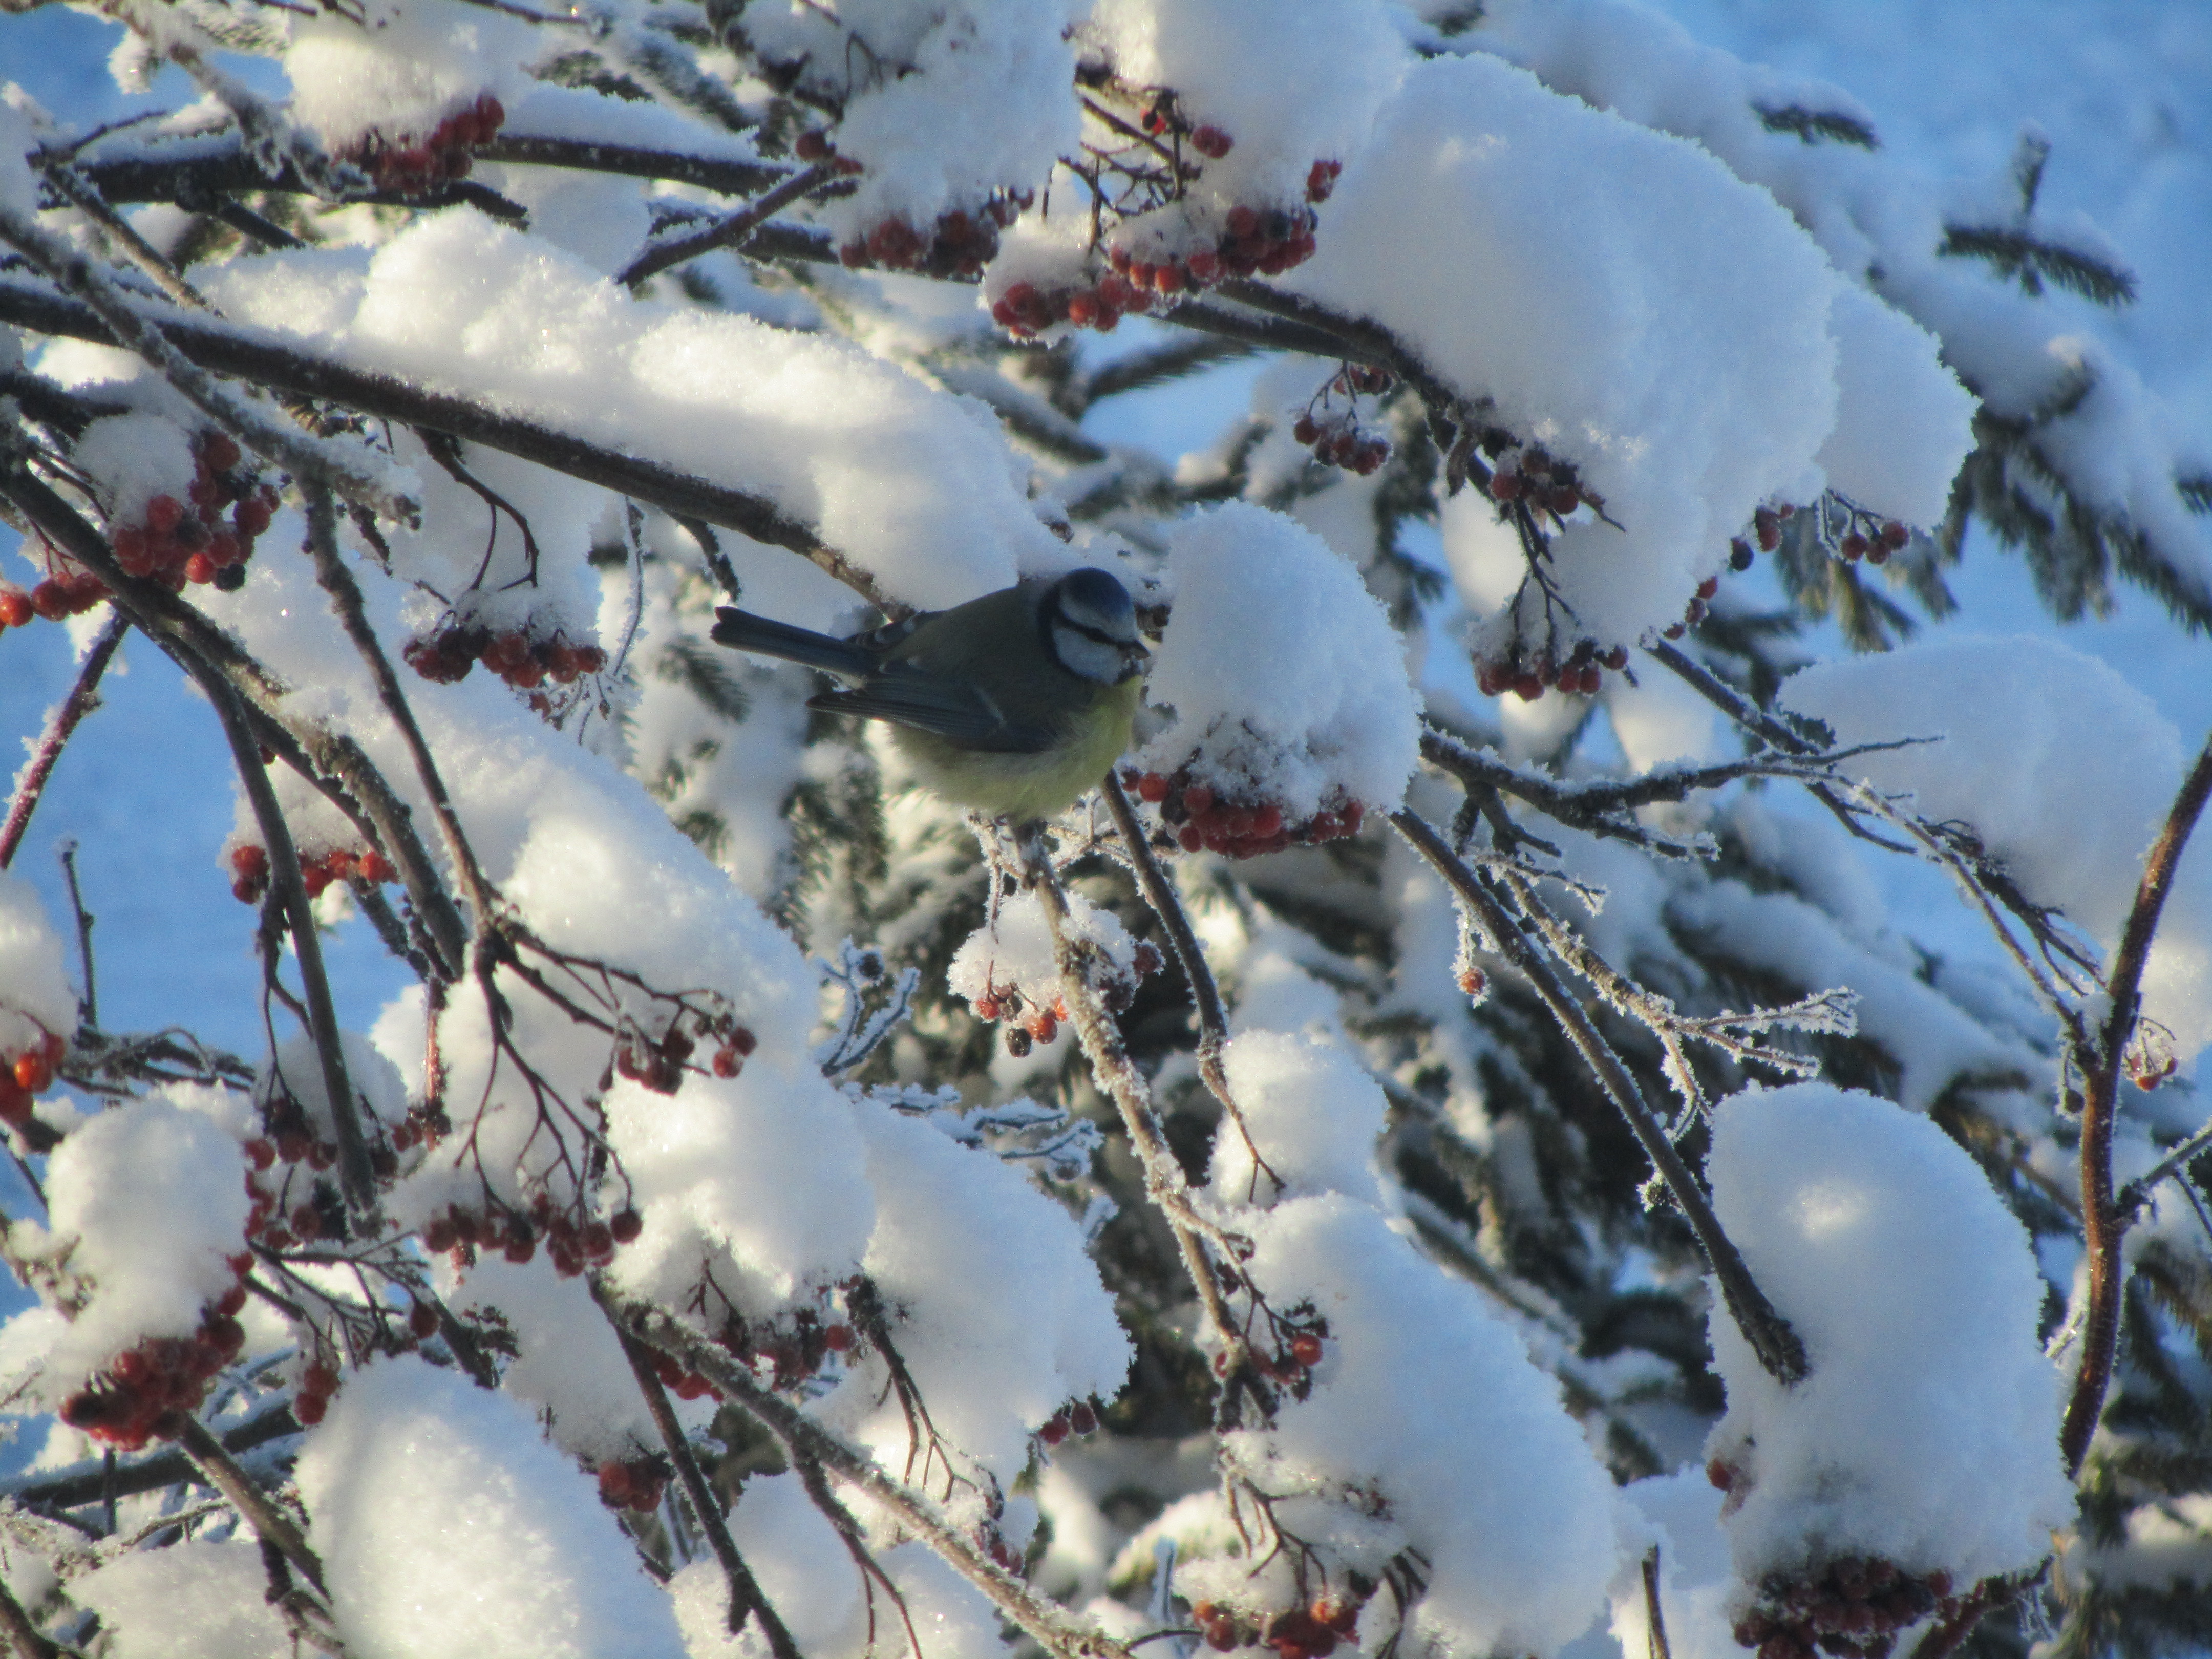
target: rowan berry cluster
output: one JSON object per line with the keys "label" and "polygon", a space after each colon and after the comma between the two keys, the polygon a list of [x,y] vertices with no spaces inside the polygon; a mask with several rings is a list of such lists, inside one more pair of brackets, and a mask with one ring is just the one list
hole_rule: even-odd
{"label": "rowan berry cluster", "polygon": [[1703,621],[1708,613],[1709,602],[1717,595],[1718,585],[1718,577],[1708,577],[1701,582],[1686,609],[1682,620],[1669,624],[1661,632],[1668,640],[1682,638],[1688,628],[1696,626]]}
{"label": "rowan berry cluster", "polygon": [[1496,696],[1510,691],[1531,702],[1541,697],[1547,689],[1590,696],[1601,689],[1603,670],[1624,671],[1627,663],[1627,648],[1618,645],[1601,650],[1593,639],[1578,640],[1564,658],[1556,657],[1550,649],[1530,653],[1518,651],[1504,660],[1480,660],[1476,665],[1479,688],[1484,696]]}
{"label": "rowan berry cluster", "polygon": [[1206,1600],[1193,1605],[1192,1616],[1209,1647],[1225,1653],[1244,1647],[1272,1647],[1280,1659],[1328,1659],[1340,1642],[1354,1642],[1361,1607],[1355,1600],[1323,1597],[1316,1599],[1310,1607],[1296,1607],[1266,1615],[1249,1615]]}
{"label": "rowan berry cluster", "polygon": [[65,1399],[59,1413],[64,1422],[120,1450],[138,1450],[151,1438],[173,1438],[181,1414],[191,1413],[205,1397],[214,1376],[243,1348],[245,1332],[236,1316],[246,1304],[244,1279],[252,1262],[249,1255],[229,1259],[238,1281],[207,1308],[198,1332],[187,1338],[149,1338],[111,1360],[101,1376]]}
{"label": "rowan berry cluster", "polygon": [[42,1028],[42,1035],[34,1045],[12,1055],[0,1054],[0,1122],[20,1127],[31,1120],[35,1097],[52,1087],[67,1049],[66,1038]]}
{"label": "rowan berry cluster", "polygon": [[[310,899],[317,897],[332,884],[357,878],[374,884],[397,881],[398,871],[380,852],[372,849],[357,852],[344,848],[337,848],[313,857],[300,855],[303,884]],[[242,902],[258,903],[267,890],[270,867],[265,848],[248,842],[234,848],[229,856],[234,896]]]}
{"label": "rowan berry cluster", "polygon": [[606,653],[599,646],[571,644],[562,631],[534,637],[524,630],[509,629],[495,632],[482,625],[453,621],[425,635],[411,640],[403,649],[403,657],[422,678],[439,684],[453,684],[465,678],[477,661],[514,689],[534,690],[549,679],[567,685],[584,675],[602,672],[607,665]]}
{"label": "rowan berry cluster", "polygon": [[702,1040],[715,1043],[709,1062],[714,1076],[732,1079],[742,1073],[744,1061],[757,1047],[757,1036],[726,1012],[693,1015],[689,1030],[680,1013],[658,1038],[648,1037],[641,1028],[627,1028],[617,1040],[613,1061],[614,1073],[658,1093],[673,1094],[680,1085],[684,1070]]}
{"label": "rowan berry cluster", "polygon": [[64,564],[55,567],[50,556],[52,573],[28,592],[12,584],[0,583],[0,630],[27,626],[34,619],[54,621],[88,611],[106,598],[109,591],[100,577]]}
{"label": "rowan berry cluster", "polygon": [[951,209],[931,225],[920,229],[900,217],[888,217],[871,228],[863,237],[839,246],[839,262],[850,270],[876,268],[915,271],[935,277],[978,277],[1000,249],[1000,228],[1010,224],[1034,198],[1030,191],[995,194],[977,212]]}
{"label": "rowan berry cluster", "polygon": [[1344,799],[1299,823],[1289,820],[1278,802],[1236,800],[1204,783],[1193,781],[1188,763],[1170,775],[1147,772],[1124,779],[1142,800],[1158,805],[1163,821],[1174,830],[1179,845],[1187,852],[1204,850],[1240,859],[1279,851],[1293,845],[1314,845],[1358,833],[1365,808],[1357,800]]}
{"label": "rowan berry cluster", "polygon": [[1904,1571],[1892,1562],[1878,1558],[1848,1556],[1832,1562],[1817,1572],[1770,1574],[1760,1582],[1758,1604],[1735,1621],[1732,1632],[1739,1645],[1756,1650],[1759,1659],[1813,1659],[1816,1651],[1842,1659],[1887,1659],[1899,1632],[1933,1613],[1953,1607],[1951,1575],[1940,1569],[1919,1576]]}
{"label": "rowan berry cluster", "polygon": [[1492,498],[1502,504],[1519,502],[1562,520],[1585,504],[1601,508],[1601,500],[1584,488],[1574,464],[1552,456],[1539,445],[1521,443],[1510,433],[1493,428],[1480,440],[1485,451],[1494,459],[1487,489]]}
{"label": "rowan berry cluster", "polygon": [[1295,441],[1310,448],[1316,460],[1323,464],[1349,470],[1363,477],[1371,475],[1387,461],[1391,452],[1390,440],[1379,430],[1365,426],[1352,410],[1302,414],[1291,428]]}
{"label": "rowan berry cluster", "polygon": [[1036,1437],[1046,1447],[1057,1447],[1071,1435],[1085,1438],[1097,1431],[1099,1421],[1096,1410],[1088,1401],[1079,1401],[1053,1415],[1036,1431]]}
{"label": "rowan berry cluster", "polygon": [[305,1368],[293,1405],[293,1414],[303,1426],[312,1427],[322,1421],[326,1413],[329,1402],[337,1390],[339,1381],[338,1374],[333,1366],[319,1358],[312,1362]]}
{"label": "rowan berry cluster", "polygon": [[550,1265],[560,1278],[577,1277],[587,1268],[606,1265],[620,1245],[634,1242],[643,1231],[643,1219],[635,1209],[624,1207],[607,1220],[579,1220],[577,1213],[557,1206],[548,1193],[536,1194],[527,1212],[507,1206],[488,1199],[481,1210],[455,1203],[428,1223],[421,1233],[424,1249],[434,1254],[450,1253],[457,1268],[472,1265],[479,1251],[495,1251],[517,1266],[532,1261],[542,1240]]}
{"label": "rowan berry cluster", "polygon": [[1060,1024],[1070,1018],[1064,999],[1057,998],[1048,1006],[1025,1000],[1018,988],[991,986],[974,1006],[975,1013],[987,1024],[1008,1021],[1004,1039],[1008,1054],[1016,1058],[1027,1057],[1036,1043],[1050,1043],[1056,1039]]}
{"label": "rowan berry cluster", "polygon": [[662,1384],[683,1400],[690,1401],[708,1397],[714,1394],[713,1385],[702,1374],[690,1370],[666,1354],[655,1352],[653,1361],[654,1370]]}
{"label": "rowan berry cluster", "polygon": [[1837,550],[1846,562],[1856,562],[1863,558],[1874,566],[1883,564],[1910,541],[1910,532],[1903,524],[1893,520],[1863,526],[1855,523],[1837,542]]}
{"label": "rowan berry cluster", "polygon": [[818,1374],[830,1355],[853,1353],[861,1340],[853,1325],[842,1318],[820,1318],[811,1309],[799,1308],[784,1322],[749,1323],[732,1314],[712,1339],[732,1358],[753,1370],[768,1370],[774,1388],[789,1388]]}
{"label": "rowan berry cluster", "polygon": [[[270,527],[279,497],[275,487],[260,483],[258,471],[243,465],[240,447],[225,433],[201,434],[193,445],[197,471],[185,502],[165,492],[149,498],[142,521],[112,527],[112,546],[118,563],[130,576],[155,580],[172,592],[180,592],[186,584],[213,585],[229,592],[244,584],[243,570],[258,538]],[[228,525],[222,516],[226,507],[231,510]]]}
{"label": "rowan berry cluster", "polygon": [[655,1455],[626,1460],[603,1460],[596,1469],[600,1501],[610,1508],[650,1515],[659,1507],[671,1472],[665,1459]]}
{"label": "rowan berry cluster", "polygon": [[491,141],[503,125],[506,112],[499,99],[485,92],[466,106],[446,117],[427,135],[416,139],[392,138],[373,131],[340,153],[340,159],[353,163],[369,173],[380,190],[399,195],[419,195],[467,176],[472,167],[471,149]]}

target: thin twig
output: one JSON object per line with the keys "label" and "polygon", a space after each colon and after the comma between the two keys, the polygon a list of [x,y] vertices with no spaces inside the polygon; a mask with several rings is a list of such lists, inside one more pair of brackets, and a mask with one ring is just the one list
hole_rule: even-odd
{"label": "thin twig", "polygon": [[1470,909],[1497,949],[1528,980],[1644,1146],[1706,1254],[1732,1318],[1767,1372],[1787,1387],[1804,1379],[1809,1370],[1802,1340],[1761,1291],[1712,1211],[1707,1197],[1642,1097],[1632,1077],[1537,949],[1500,902],[1455,854],[1443,835],[1410,810],[1401,809],[1389,815],[1393,825]]}
{"label": "thin twig", "polygon": [[839,176],[835,165],[824,161],[788,176],[738,210],[704,228],[647,246],[617,277],[617,281],[633,289],[663,270],[718,248],[727,247],[741,252],[748,240],[775,212]]}
{"label": "thin twig", "polygon": [[2139,1016],[2142,978],[2176,869],[2212,789],[2212,739],[2209,739],[2179,791],[2150,850],[2106,984],[2108,1011],[2094,1051],[2075,1054],[2083,1079],[2081,1147],[2081,1205],[2090,1290],[2081,1362],[2062,1429],[2061,1445],[2069,1474],[2080,1469],[2100,1419],[2117,1352],[2127,1216],[2114,1205],[2111,1151],[2123,1056]]}
{"label": "thin twig", "polygon": [[78,677],[65,701],[54,710],[17,783],[4,819],[0,821],[0,870],[9,866],[63,750],[81,721],[100,705],[96,689],[130,624],[118,614],[104,623],[79,668]]}

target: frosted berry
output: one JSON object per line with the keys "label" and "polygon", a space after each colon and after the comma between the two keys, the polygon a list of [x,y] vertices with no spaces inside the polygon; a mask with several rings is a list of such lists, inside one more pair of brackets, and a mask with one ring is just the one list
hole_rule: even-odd
{"label": "frosted berry", "polygon": [[1231,135],[1218,127],[1209,125],[1200,126],[1191,136],[1192,147],[1207,157],[1218,159],[1227,155],[1234,145]]}

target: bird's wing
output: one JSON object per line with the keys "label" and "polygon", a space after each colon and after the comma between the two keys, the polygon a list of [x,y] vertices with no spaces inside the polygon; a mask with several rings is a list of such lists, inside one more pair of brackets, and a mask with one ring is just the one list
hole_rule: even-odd
{"label": "bird's wing", "polygon": [[980,752],[1018,754],[1042,752],[1052,746],[1055,734],[1045,726],[1013,720],[978,687],[895,665],[854,688],[821,694],[809,700],[809,708],[884,720],[942,737],[963,748]]}
{"label": "bird's wing", "polygon": [[869,674],[877,661],[875,654],[858,645],[729,607],[717,610],[717,621],[709,636],[717,643],[742,651],[797,662],[845,678],[859,680]]}

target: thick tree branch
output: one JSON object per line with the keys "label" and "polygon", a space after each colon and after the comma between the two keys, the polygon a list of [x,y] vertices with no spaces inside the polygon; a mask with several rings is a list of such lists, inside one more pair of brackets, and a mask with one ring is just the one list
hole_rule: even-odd
{"label": "thick tree branch", "polygon": [[321,1563],[296,1525],[267,1497],[204,1425],[188,1413],[176,1413],[171,1421],[181,1451],[203,1477],[236,1508],[260,1539],[278,1549],[291,1566],[307,1578],[319,1593],[327,1596]]}

